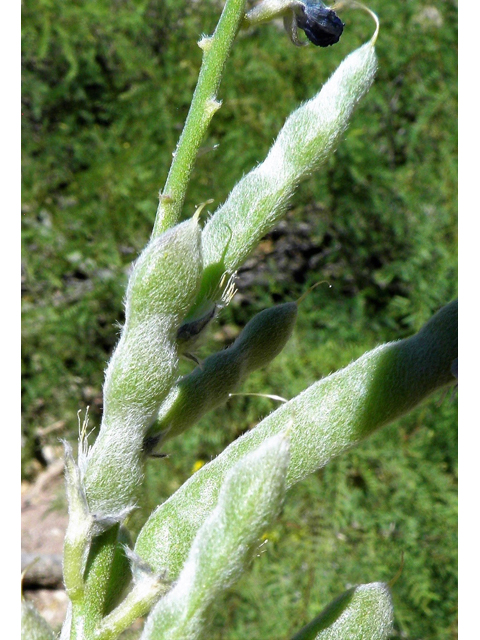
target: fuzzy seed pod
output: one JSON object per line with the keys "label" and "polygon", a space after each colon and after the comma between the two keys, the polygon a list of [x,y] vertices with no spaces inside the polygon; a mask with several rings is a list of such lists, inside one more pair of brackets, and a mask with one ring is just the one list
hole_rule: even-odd
{"label": "fuzzy seed pod", "polygon": [[198,532],[178,580],[170,592],[153,609],[145,625],[142,640],[152,640],[160,637],[165,640],[196,639],[204,636],[205,619],[209,607],[241,574],[261,536],[278,514],[285,492],[285,475],[289,457],[288,439],[281,435],[268,440],[256,451],[246,456],[235,465],[227,476],[222,487],[216,507]]}
{"label": "fuzzy seed pod", "polygon": [[131,503],[142,476],[142,445],[145,432],[155,419],[159,408],[175,379],[178,363],[176,337],[178,329],[196,294],[202,272],[201,237],[197,216],[175,227],[149,243],[135,264],[126,293],[126,319],[119,342],[107,369],[104,387],[104,412],[100,434],[86,459],[79,462],[84,473],[86,493],[90,509],[93,513],[115,512]]}
{"label": "fuzzy seed pod", "polygon": [[139,556],[154,568],[162,567],[168,570],[171,580],[178,575],[197,531],[215,505],[226,473],[243,456],[259,447],[266,439],[287,430],[290,444],[290,459],[287,475],[287,488],[328,463],[331,459],[357,444],[380,427],[409,411],[435,390],[457,382],[451,371],[451,363],[457,356],[457,300],[438,311],[417,334],[409,338],[377,347],[343,369],[317,382],[269,415],[253,429],[236,440],[216,458],[197,472],[172,496],[153,513],[138,536],[135,549]]}
{"label": "fuzzy seed pod", "polygon": [[204,272],[200,290],[191,314],[202,308],[212,291],[218,290],[220,277],[224,274],[234,274],[265,234],[274,227],[283,214],[287,205],[299,182],[322,164],[334,150],[339,140],[347,127],[355,107],[371,86],[376,72],[377,64],[374,43],[376,35],[371,40],[350,54],[342,63],[316,96],[305,103],[289,116],[265,160],[244,177],[233,189],[225,203],[215,212],[202,231],[202,250],[204,262]]}
{"label": "fuzzy seed pod", "polygon": [[386,640],[391,637],[393,622],[393,606],[389,586],[385,583],[379,582],[355,586],[342,594],[334,600],[313,620],[290,640],[336,640],[348,638],[348,640]]}

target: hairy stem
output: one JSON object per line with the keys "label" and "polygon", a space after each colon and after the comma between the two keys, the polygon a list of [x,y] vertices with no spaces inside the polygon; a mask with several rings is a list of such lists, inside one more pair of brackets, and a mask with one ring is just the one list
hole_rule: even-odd
{"label": "hairy stem", "polygon": [[95,634],[95,640],[114,640],[138,618],[146,615],[150,610],[155,601],[170,588],[158,578],[152,576],[149,578],[144,578],[141,582],[137,584],[118,607],[103,619]]}

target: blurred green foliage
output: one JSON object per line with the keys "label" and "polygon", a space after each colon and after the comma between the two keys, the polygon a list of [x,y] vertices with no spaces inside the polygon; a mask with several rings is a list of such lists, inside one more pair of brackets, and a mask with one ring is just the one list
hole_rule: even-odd
{"label": "blurred green foliage", "polygon": [[[46,442],[55,444],[59,435],[74,439],[77,426],[76,411],[89,405],[92,425],[100,424],[103,370],[119,334],[114,324],[123,320],[122,302],[129,266],[149,237],[162,184],[191,99],[202,55],[195,42],[215,27],[221,3],[174,0],[27,0],[23,1],[23,273],[23,456],[25,476],[31,474]],[[279,278],[247,292],[220,315],[221,332],[203,347],[202,356],[223,346],[228,331],[234,332],[262,307],[297,297],[311,284],[327,277],[333,288],[317,287],[302,305],[297,330],[286,350],[266,371],[254,374],[243,387],[248,391],[264,391],[289,397],[377,344],[414,333],[432,313],[456,295],[456,129],[457,1],[417,1],[371,2],[383,25],[378,42],[379,70],[375,85],[359,107],[341,145],[325,167],[300,185],[288,219],[301,221],[308,206],[319,212],[311,234],[324,254],[317,267],[286,282]],[[211,638],[221,637],[226,624],[232,629],[229,637],[286,638],[350,584],[392,578],[405,552],[405,569],[394,589],[398,637],[442,640],[456,636],[456,414],[453,402],[434,399],[292,490],[282,517],[254,568],[227,597],[227,605],[216,614]],[[202,147],[185,206],[187,217],[199,203],[213,197],[218,205],[238,179],[264,157],[284,120],[299,103],[314,95],[343,57],[371,35],[372,23],[360,11],[342,13],[346,27],[339,45],[326,49],[293,47],[275,23],[239,35],[218,96],[224,101]],[[198,459],[207,461],[271,409],[270,401],[240,396],[202,421],[194,430],[170,445],[171,459],[149,463],[144,504],[132,521],[137,528],[150,510],[183,482]],[[57,423],[61,428],[46,437],[38,434]]]}

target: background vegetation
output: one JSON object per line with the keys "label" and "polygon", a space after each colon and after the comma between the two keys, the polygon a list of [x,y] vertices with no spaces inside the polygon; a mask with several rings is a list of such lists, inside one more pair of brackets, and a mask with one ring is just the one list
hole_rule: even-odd
{"label": "background vegetation", "polygon": [[[24,0],[23,7],[23,459],[25,476],[34,474],[60,436],[75,440],[78,410],[90,405],[91,425],[100,425],[102,373],[119,333],[114,323],[122,321],[122,300],[129,266],[150,236],[159,192],[188,109],[202,55],[195,41],[214,28],[222,4],[215,1],[153,0]],[[275,393],[290,398],[320,377],[343,366],[377,344],[412,334],[432,313],[456,295],[456,75],[457,9],[455,0],[371,0],[383,26],[377,47],[380,64],[377,80],[355,115],[344,141],[328,164],[300,187],[285,222],[265,240],[239,276],[239,294],[221,315],[200,357],[225,346],[254,313],[276,302],[295,299],[312,283],[326,278],[332,286],[317,287],[302,305],[297,328],[289,345],[267,370],[255,373],[243,387],[247,391]],[[291,490],[283,514],[250,572],[230,593],[214,619],[211,637],[248,638],[285,639],[350,584],[391,579],[405,553],[405,568],[393,590],[398,638],[444,640],[456,637],[456,402],[434,396],[429,402]],[[263,158],[287,115],[301,102],[314,95],[342,58],[368,37],[372,26],[359,11],[342,14],[346,27],[340,43],[331,49],[294,48],[276,24],[239,35],[219,94],[223,102],[201,151],[185,207],[187,217],[197,204],[213,197],[218,206],[241,175]],[[269,400],[238,396],[167,448],[171,458],[149,462],[145,497],[131,524],[137,529],[150,510],[174,491],[190,474],[273,408]]]}

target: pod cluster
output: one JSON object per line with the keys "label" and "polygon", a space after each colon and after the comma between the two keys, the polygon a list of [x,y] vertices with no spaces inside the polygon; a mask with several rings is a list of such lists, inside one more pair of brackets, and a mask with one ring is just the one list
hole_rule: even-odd
{"label": "pod cluster", "polygon": [[146,431],[156,418],[160,406],[175,381],[178,363],[177,332],[196,295],[202,272],[201,233],[196,217],[176,226],[148,244],[134,266],[126,292],[125,323],[117,346],[107,368],[104,386],[104,411],[100,433],[93,447],[81,462],[89,506],[92,512],[104,514],[124,508],[131,503],[142,477],[142,443]]}

